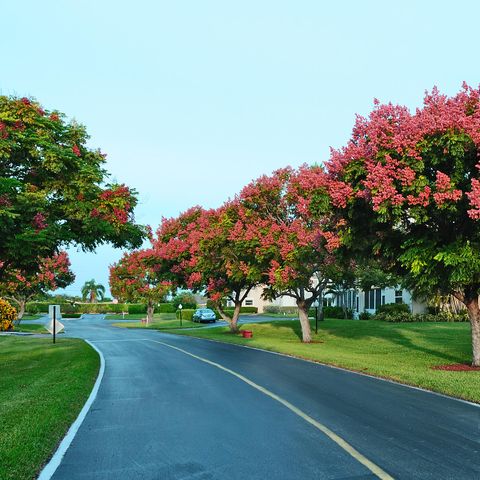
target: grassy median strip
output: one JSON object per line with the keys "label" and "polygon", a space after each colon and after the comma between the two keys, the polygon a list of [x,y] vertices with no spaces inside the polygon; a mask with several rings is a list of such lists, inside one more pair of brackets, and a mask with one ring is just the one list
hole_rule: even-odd
{"label": "grassy median strip", "polygon": [[468,323],[432,323],[396,324],[377,321],[331,320],[320,322],[318,335],[313,334],[314,343],[308,344],[301,343],[299,320],[242,325],[242,329],[253,330],[253,338],[249,339],[229,333],[226,327],[195,330],[178,330],[173,333],[250,346],[287,354],[395,380],[460,398],[480,403],[480,371],[460,372],[434,370],[430,367],[441,365],[470,362],[471,358],[470,327]]}
{"label": "grassy median strip", "polygon": [[19,480],[35,478],[42,466],[49,458],[82,408],[95,382],[99,367],[99,356],[85,341],[61,337],[54,346],[50,338],[0,337],[0,479],[5,480]]}
{"label": "grassy median strip", "polygon": [[[176,313],[156,313],[153,317],[153,321],[149,324],[143,323],[139,320],[145,319],[146,314],[131,314],[125,315],[125,320],[130,320],[127,321],[112,323],[112,326],[127,328],[139,328],[159,330],[167,330],[185,328],[196,328],[202,326],[203,324],[196,323],[186,320],[182,320],[182,325],[180,325],[180,320],[176,318]],[[107,315],[106,320],[117,320],[122,319],[122,315]]]}
{"label": "grassy median strip", "polygon": [[14,326],[14,331],[17,332],[24,332],[40,334],[47,334],[49,333],[46,329],[44,325],[40,324],[34,324],[20,323],[22,324]]}
{"label": "grassy median strip", "polygon": [[153,323],[147,324],[139,322],[141,321],[123,322],[113,323],[112,326],[120,327],[125,328],[138,328],[160,330],[166,330],[192,328],[197,328],[205,325],[185,320],[182,321],[182,327],[180,327],[180,320],[173,320],[157,321],[154,319]]}

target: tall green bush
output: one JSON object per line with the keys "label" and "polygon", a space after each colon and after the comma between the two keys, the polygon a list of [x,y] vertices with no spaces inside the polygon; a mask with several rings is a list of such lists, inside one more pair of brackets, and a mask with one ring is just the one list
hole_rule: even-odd
{"label": "tall green bush", "polygon": [[384,313],[388,314],[405,313],[411,313],[408,305],[404,303],[390,303],[379,306],[375,312],[378,314]]}
{"label": "tall green bush", "polygon": [[[182,309],[181,313],[182,317],[183,320],[192,321],[193,315],[195,311],[195,309]],[[177,310],[176,313],[176,318],[179,319],[180,319],[180,310]]]}

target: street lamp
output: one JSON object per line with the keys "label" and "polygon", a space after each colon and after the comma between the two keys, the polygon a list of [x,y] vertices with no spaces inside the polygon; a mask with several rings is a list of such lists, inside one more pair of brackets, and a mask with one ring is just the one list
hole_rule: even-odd
{"label": "street lamp", "polygon": [[[322,297],[318,298],[312,303],[315,308],[315,334],[319,333],[318,332],[319,311],[320,303],[321,301],[323,304],[323,298]],[[320,321],[323,321],[323,308],[321,308],[320,311]]]}
{"label": "street lamp", "polygon": [[182,319],[182,311],[183,307],[181,303],[180,305],[179,303],[178,308],[180,312],[180,324],[181,328],[183,326]]}

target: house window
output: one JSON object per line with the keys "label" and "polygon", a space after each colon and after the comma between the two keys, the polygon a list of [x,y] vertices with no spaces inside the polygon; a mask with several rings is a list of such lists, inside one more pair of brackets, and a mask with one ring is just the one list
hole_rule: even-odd
{"label": "house window", "polygon": [[385,295],[382,295],[382,305],[385,305],[385,299],[386,301]]}
{"label": "house window", "polygon": [[403,290],[396,290],[395,293],[395,303],[399,304],[403,303]]}
{"label": "house window", "polygon": [[245,305],[248,306],[253,306],[253,300],[249,299],[246,299],[245,301]]}
{"label": "house window", "polygon": [[382,297],[381,293],[381,289],[371,289],[366,291],[365,292],[365,309],[368,310],[376,310],[381,304]]}

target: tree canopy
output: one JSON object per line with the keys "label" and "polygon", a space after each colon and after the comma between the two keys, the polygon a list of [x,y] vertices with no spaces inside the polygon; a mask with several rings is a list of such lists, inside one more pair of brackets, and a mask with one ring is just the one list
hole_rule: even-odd
{"label": "tree canopy", "polygon": [[381,259],[388,268],[402,276],[404,281],[417,295],[452,294],[466,305],[471,322],[474,364],[480,366],[480,312],[478,301],[480,290],[480,91],[464,85],[458,94],[450,98],[434,89],[426,94],[423,107],[412,114],[406,107],[377,103],[368,118],[358,117],[350,140],[344,148],[333,151],[327,166],[330,179],[328,189],[337,214],[346,222],[341,234],[344,243],[350,250]]}
{"label": "tree canopy", "polygon": [[133,212],[137,203],[136,192],[125,185],[108,182],[108,174],[104,167],[106,155],[87,146],[88,137],[85,127],[74,121],[67,121],[64,115],[56,110],[48,111],[33,99],[0,96],[0,277],[8,270],[39,271],[41,258],[46,258],[58,253],[60,248],[72,244],[78,245],[85,250],[93,250],[96,246],[108,242],[117,247],[139,247],[145,234],[144,228],[135,223]]}
{"label": "tree canopy", "polygon": [[153,318],[154,308],[155,304],[163,301],[165,296],[171,288],[171,283],[167,281],[162,281],[153,267],[151,266],[152,262],[150,258],[151,250],[138,250],[123,254],[125,255],[116,263],[110,267],[110,275],[109,280],[111,292],[117,299],[127,302],[135,302],[144,303],[147,307],[147,321],[151,322]]}
{"label": "tree canopy", "polygon": [[12,269],[6,271],[0,284],[0,294],[7,299],[15,302],[18,306],[18,320],[21,320],[24,313],[26,303],[34,297],[60,288],[64,288],[72,283],[75,279],[75,274],[71,271],[69,258],[66,252],[62,251],[50,257],[40,259],[39,268],[39,272],[34,272],[26,270]]}

